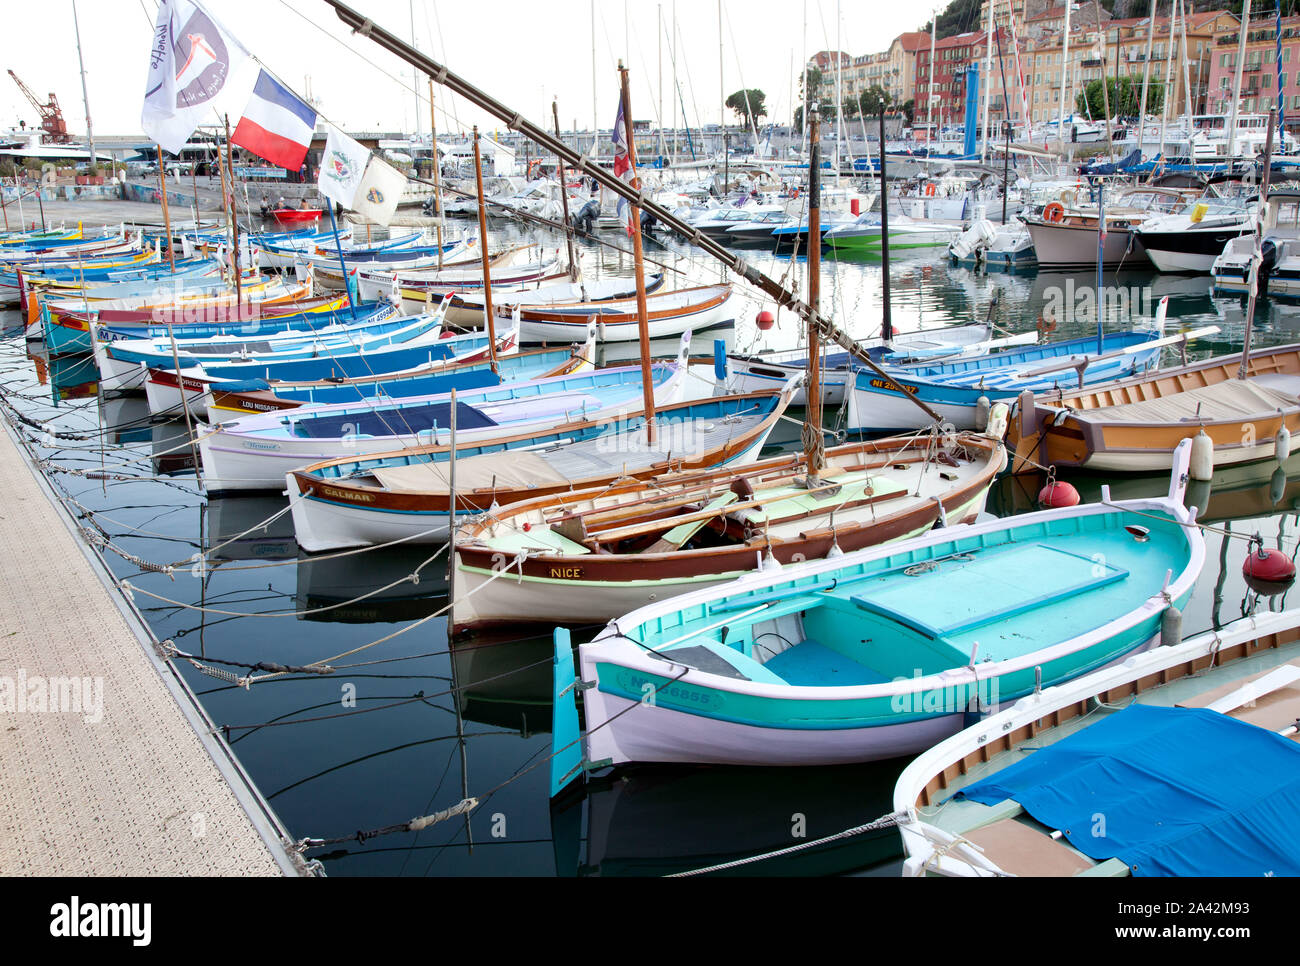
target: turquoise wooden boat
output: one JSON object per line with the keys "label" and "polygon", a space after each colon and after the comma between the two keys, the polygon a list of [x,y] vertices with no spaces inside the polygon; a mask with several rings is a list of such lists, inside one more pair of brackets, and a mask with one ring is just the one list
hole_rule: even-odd
{"label": "turquoise wooden boat", "polygon": [[554,791],[587,763],[664,762],[757,765],[822,765],[885,759],[918,752],[959,731],[976,715],[1036,690],[1098,669],[1158,642],[1164,610],[1185,607],[1204,562],[1204,539],[1182,501],[1191,441],[1177,450],[1173,479],[1167,497],[1113,503],[1105,490],[1100,503],[932,531],[914,540],[819,561],[769,568],[726,585],[657,602],[617,619],[578,651],[587,731],[578,744],[575,717],[566,723],[575,684],[566,631],[557,630]]}

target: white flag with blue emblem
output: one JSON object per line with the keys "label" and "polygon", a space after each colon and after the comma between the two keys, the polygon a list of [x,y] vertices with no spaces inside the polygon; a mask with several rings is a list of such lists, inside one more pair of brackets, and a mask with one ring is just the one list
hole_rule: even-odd
{"label": "white flag with blue emblem", "polygon": [[407,179],[405,175],[377,157],[371,157],[357,192],[350,207],[368,220],[386,226],[391,222],[401,196],[405,189]]}

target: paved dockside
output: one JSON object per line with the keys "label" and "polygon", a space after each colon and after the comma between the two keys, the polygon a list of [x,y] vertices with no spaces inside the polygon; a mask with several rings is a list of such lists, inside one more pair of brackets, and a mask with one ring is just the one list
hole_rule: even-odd
{"label": "paved dockside", "polygon": [[134,876],[141,875],[279,875],[291,867],[277,846],[275,855],[264,839],[276,837],[238,780],[228,781],[233,768],[201,737],[185,711],[170,669],[154,660],[75,535],[6,427],[0,427],[0,875]]}

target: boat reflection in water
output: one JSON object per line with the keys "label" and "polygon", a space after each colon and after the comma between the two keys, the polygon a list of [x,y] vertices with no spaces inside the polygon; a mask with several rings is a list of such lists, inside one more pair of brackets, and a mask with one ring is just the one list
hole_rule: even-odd
{"label": "boat reflection in water", "polygon": [[314,556],[301,551],[295,539],[293,522],[284,496],[208,497],[207,530],[204,543],[214,570],[226,561],[294,560],[297,578],[294,607],[299,613],[299,620],[338,623],[400,622],[429,616],[446,606],[446,550],[439,547],[401,545]]}
{"label": "boat reflection in water", "polygon": [[[907,761],[887,761],[861,765],[811,768],[761,768],[645,766],[621,768],[612,780],[593,779],[576,796],[562,796],[552,802],[552,833],[558,876],[657,876],[692,871],[799,846],[867,823],[890,810],[889,787]],[[892,874],[902,847],[896,829],[887,827],[711,874],[738,876],[819,876],[854,872]],[[587,835],[584,849],[580,834],[585,814]]]}

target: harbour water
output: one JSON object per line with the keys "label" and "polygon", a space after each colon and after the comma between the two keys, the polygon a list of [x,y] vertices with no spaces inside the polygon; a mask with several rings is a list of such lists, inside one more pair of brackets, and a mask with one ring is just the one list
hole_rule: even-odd
{"label": "harbour water", "polygon": [[[47,360],[26,346],[18,313],[3,313],[3,399],[29,420],[17,428],[82,523],[108,540],[104,557],[156,634],[204,667],[182,661],[185,676],[293,837],[352,839],[309,851],[329,875],[608,875],[673,873],[789,846],[862,824],[890,810],[893,781],[905,762],[799,770],[646,767],[594,780],[586,793],[553,808],[547,798],[552,645],[549,638],[447,641],[445,549],[397,547],[313,557],[297,550],[284,496],[204,498],[183,422],[151,423],[142,397],[101,398],[89,357]],[[980,274],[949,266],[939,249],[896,256],[890,265],[891,314],[898,330],[991,319],[1013,333],[1041,326],[1055,339],[1096,332],[1096,312],[1067,310],[1096,285],[1094,273]],[[1263,463],[1224,472],[1191,497],[1206,504],[1208,561],[1183,622],[1186,635],[1214,627],[1257,609],[1283,609],[1286,597],[1255,599],[1239,573],[1252,533],[1294,557],[1300,516],[1300,456],[1284,467]],[[1210,279],[1125,271],[1105,276],[1115,304],[1146,315],[1167,295],[1169,330],[1217,325],[1222,332],[1192,345],[1192,358],[1238,350],[1243,340],[1245,302],[1210,298]],[[740,869],[739,874],[895,873],[899,849],[896,833],[886,831]],[[823,262],[822,307],[855,336],[873,336],[879,327],[883,272],[879,260]],[[793,314],[779,311],[775,328],[760,333],[752,319],[771,303],[738,290],[735,329],[699,335],[693,354],[710,355],[715,337],[743,350],[794,346],[802,336]],[[720,269],[681,242],[649,243],[646,256],[682,273],[668,287],[716,281]],[[1300,334],[1300,308],[1263,301],[1256,312],[1255,346],[1294,342]],[[1105,482],[1117,498],[1158,493],[1169,485],[1163,476],[1117,479],[1065,473],[1087,500],[1097,500]],[[999,480],[989,511],[1003,516],[1033,509],[1041,477]],[[476,809],[415,832],[368,838],[363,833],[446,809],[473,796]],[[586,276],[631,275],[631,257],[581,242]],[[806,291],[805,260],[746,253],[755,266]],[[300,666],[327,658],[333,675],[277,674],[238,666],[263,662]],[[231,673],[262,678],[246,689],[229,680]],[[555,248],[562,240],[544,234],[536,240]],[[1106,328],[1127,326],[1122,310]]]}

